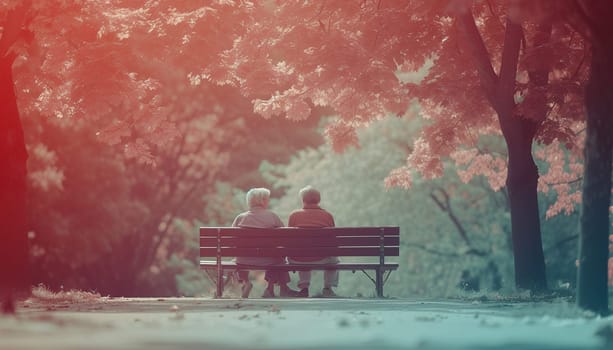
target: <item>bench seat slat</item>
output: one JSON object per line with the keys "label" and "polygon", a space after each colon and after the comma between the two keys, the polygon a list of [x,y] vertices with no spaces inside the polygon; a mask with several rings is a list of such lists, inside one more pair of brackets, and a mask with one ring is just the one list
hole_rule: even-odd
{"label": "bench seat slat", "polygon": [[[396,270],[400,265],[396,263],[386,263],[382,265],[378,263],[343,263],[323,265],[295,264],[279,264],[266,266],[254,265],[239,265],[232,261],[224,261],[221,266],[225,269],[235,269],[258,270],[264,270],[268,268],[281,269],[292,271],[323,270],[327,269],[327,268],[339,270],[351,270],[374,269],[378,268],[380,266],[385,270]],[[200,260],[200,268],[205,269],[216,267],[216,261]]]}
{"label": "bench seat slat", "polygon": [[[268,247],[266,248],[221,248],[221,256],[230,257],[280,257],[287,256],[300,257],[323,256],[379,256],[380,247],[318,247],[314,248],[310,247],[298,248]],[[217,255],[217,248],[200,248],[200,256],[213,257]],[[384,252],[385,256],[399,256],[399,247],[385,247]]]}
{"label": "bench seat slat", "polygon": [[[380,243],[380,237],[373,236],[341,237],[328,236],[326,237],[313,237],[305,236],[297,237],[281,236],[273,238],[253,237],[241,236],[243,237],[222,237],[220,241],[221,247],[250,248],[255,247],[278,246],[282,246],[290,248],[299,248],[304,246],[323,247],[352,246],[365,246],[378,247]],[[217,248],[217,238],[211,237],[202,237],[199,244],[203,248]],[[384,246],[399,246],[399,237],[384,237]]]}

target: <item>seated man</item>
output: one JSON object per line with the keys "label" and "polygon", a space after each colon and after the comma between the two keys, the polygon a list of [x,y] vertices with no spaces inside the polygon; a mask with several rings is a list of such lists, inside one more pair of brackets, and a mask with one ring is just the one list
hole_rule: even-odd
{"label": "seated man", "polygon": [[[303,208],[294,211],[289,215],[288,227],[300,227],[304,228],[315,227],[335,227],[334,218],[330,213],[319,206],[320,200],[320,195],[319,191],[309,185],[299,191],[303,204]],[[332,288],[338,286],[338,281],[339,277],[338,270],[324,270],[324,286],[322,292],[322,296],[327,297],[332,297],[336,296]],[[288,259],[293,263],[306,264],[335,264],[339,262],[338,257],[293,257]],[[298,271],[299,279],[298,286],[300,289],[298,296],[307,298],[309,294],[308,290],[311,278],[311,271]]]}
{"label": "seated man", "polygon": [[[268,209],[270,195],[270,191],[265,188],[251,188],[246,195],[246,200],[249,210],[238,215],[231,226],[235,227],[268,228],[282,227],[283,223],[277,215]],[[289,297],[296,296],[297,292],[290,289],[287,285],[290,280],[288,272],[284,271],[267,270],[265,274],[265,280],[269,283],[262,296],[264,298],[274,297],[274,285],[278,283],[280,290],[280,296],[285,297]],[[244,264],[258,265],[262,266],[285,263],[285,258],[249,257],[237,257],[236,260],[237,265]],[[243,270],[238,270],[238,277],[239,281],[242,285],[242,297],[247,299],[252,288],[252,284],[249,280],[249,271]]]}

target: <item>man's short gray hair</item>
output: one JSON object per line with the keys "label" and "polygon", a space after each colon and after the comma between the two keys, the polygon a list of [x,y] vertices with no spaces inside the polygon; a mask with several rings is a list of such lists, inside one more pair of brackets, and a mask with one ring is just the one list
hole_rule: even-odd
{"label": "man's short gray hair", "polygon": [[311,186],[309,185],[300,190],[299,193],[301,197],[304,204],[319,204],[320,200],[320,192]]}
{"label": "man's short gray hair", "polygon": [[260,206],[261,207],[266,207],[269,201],[270,195],[270,190],[266,188],[252,188],[247,192],[246,197],[246,202],[248,207],[251,208]]}

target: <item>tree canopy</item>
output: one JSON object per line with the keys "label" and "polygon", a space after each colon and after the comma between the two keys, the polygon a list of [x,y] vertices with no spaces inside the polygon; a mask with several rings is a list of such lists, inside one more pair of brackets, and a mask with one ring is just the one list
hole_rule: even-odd
{"label": "tree canopy", "polygon": [[[11,130],[0,124],[0,132],[12,133],[24,124],[31,166],[27,184],[33,188],[26,194],[25,156],[14,163],[15,148],[27,149],[24,140],[0,149],[0,161],[23,170],[5,172],[19,182],[1,181],[0,194],[19,198],[19,203],[8,197],[1,202],[13,211],[4,211],[1,220],[15,226],[16,230],[8,229],[3,250],[20,252],[19,256],[2,254],[7,266],[24,266],[12,279],[0,272],[1,288],[27,279],[26,235],[28,231],[35,255],[37,279],[58,286],[62,284],[85,288],[90,287],[114,295],[142,293],[145,288],[135,289],[133,281],[146,281],[152,276],[149,269],[164,267],[160,258],[185,253],[185,242],[191,242],[191,235],[181,238],[174,224],[176,220],[211,219],[201,214],[208,211],[203,197],[212,195],[222,181],[257,181],[257,165],[249,157],[262,157],[264,152],[275,161],[285,159],[294,147],[318,141],[311,127],[296,128],[279,139],[273,131],[282,123],[256,123],[249,104],[231,88],[213,87],[188,73],[196,68],[210,64],[221,50],[231,46],[230,36],[240,17],[235,6],[225,1],[176,3],[172,2],[92,1],[1,1],[0,6],[2,69],[13,74],[1,74],[3,106],[11,106],[10,115],[2,108],[2,122],[12,122]],[[260,152],[242,152],[242,163],[236,153],[262,135],[271,141],[261,142]],[[35,203],[27,208],[29,220],[25,221],[25,195]],[[94,140],[113,145],[108,149],[95,144]],[[13,139],[11,135],[1,134],[2,141]],[[282,146],[273,145],[272,140],[287,142]],[[126,273],[116,274],[122,268]]]}
{"label": "tree canopy", "polygon": [[[585,208],[598,201],[597,216],[583,215],[583,231],[591,231],[590,222],[598,221],[599,256],[591,266],[598,266],[598,281],[603,282],[604,236],[610,229],[607,210],[610,204],[610,103],[602,96],[609,96],[611,51],[606,34],[607,22],[598,0],[548,2],[484,2],[436,0],[370,1],[231,1],[158,1],[0,0],[0,168],[8,169],[0,175],[0,220],[7,228],[0,254],[6,261],[0,269],[0,280],[12,287],[18,274],[27,274],[26,178],[42,193],[69,183],[82,190],[99,179],[78,174],[79,167],[104,169],[53,136],[44,144],[45,130],[75,131],[75,139],[92,137],[121,149],[122,157],[102,150],[110,176],[120,176],[127,171],[134,177],[100,185],[114,194],[128,190],[130,196],[103,196],[148,219],[138,221],[145,231],[122,236],[131,246],[150,239],[138,254],[137,267],[151,265],[162,248],[182,245],[169,239],[168,228],[174,218],[193,219],[201,208],[184,207],[185,203],[210,199],[215,190],[228,193],[225,180],[232,178],[237,188],[264,181],[251,171],[259,156],[266,153],[274,163],[286,158],[293,148],[313,143],[312,130],[323,107],[334,116],[324,130],[336,152],[360,145],[359,129],[378,130],[384,137],[389,136],[376,122],[391,115],[416,119],[415,100],[424,119],[396,167],[387,174],[386,186],[410,189],[416,182],[446,176],[445,169],[453,169],[463,183],[483,175],[494,192],[504,188],[509,204],[517,286],[539,292],[547,288],[537,187],[557,199],[547,210],[547,217],[572,212],[581,199]],[[87,212],[73,206],[89,199],[75,196],[65,207],[57,197],[48,198],[61,211],[79,210],[79,220],[94,216],[119,216],[116,209]],[[222,200],[217,199],[203,209],[212,221],[227,219]],[[432,189],[430,199],[442,212],[447,208],[448,188]],[[268,119],[281,115],[288,118],[281,127],[250,119],[252,111]],[[73,230],[83,224],[62,219],[56,222]],[[21,123],[36,131],[30,132],[27,151]],[[588,168],[582,179],[584,142]],[[28,172],[26,161],[29,152],[35,166]],[[49,118],[39,125],[26,117]],[[250,147],[246,157],[231,152]],[[588,124],[584,122],[584,103],[588,101]],[[235,95],[235,88],[251,102],[247,103]],[[24,266],[13,271],[3,266]],[[124,232],[127,226],[119,225],[115,229]],[[309,120],[297,127],[290,123]],[[70,165],[68,154],[76,155]]]}
{"label": "tree canopy", "polygon": [[[494,188],[500,188],[505,178],[509,194],[518,286],[538,292],[546,289],[545,263],[542,248],[537,191],[539,173],[533,158],[532,145],[534,140],[557,147],[560,143],[580,154],[583,109],[582,88],[587,75],[585,43],[579,35],[549,18],[528,16],[521,3],[414,1],[349,1],[264,3],[251,7],[231,50],[226,51],[219,67],[207,67],[201,74],[221,83],[238,85],[243,93],[253,99],[255,111],[266,117],[281,115],[298,120],[308,117],[310,106],[324,105],[333,108],[338,116],[325,130],[336,150],[357,144],[356,130],[391,113],[401,116],[410,114],[409,105],[413,99],[418,99],[423,112],[430,122],[423,129],[404,165],[391,172],[387,180],[388,185],[410,188],[415,172],[429,179],[442,175],[442,159],[451,157],[464,166],[462,170],[465,180],[475,175],[487,175]],[[558,206],[570,210],[578,197],[573,186],[557,186],[577,172],[558,171],[553,189],[561,192]],[[484,154],[483,150],[476,147],[483,135],[504,135],[507,147],[506,159],[495,153]],[[426,68],[428,73],[421,79],[404,79],[402,74]],[[542,189],[547,187],[543,180],[551,179],[556,172],[540,181]],[[557,153],[553,151],[542,153],[546,157]]]}
{"label": "tree canopy", "polygon": [[[453,160],[444,161],[443,176],[434,180],[417,176],[411,191],[394,188],[385,189],[383,181],[391,169],[406,157],[425,120],[420,118],[387,118],[374,122],[368,128],[357,130],[361,149],[350,149],[340,154],[333,152],[329,144],[303,150],[296,154],[288,164],[264,164],[262,169],[276,189],[281,189],[286,194],[272,204],[272,208],[286,222],[291,211],[302,206],[298,192],[306,185],[312,185],[320,191],[322,196],[321,206],[332,213],[338,226],[400,226],[402,244],[399,270],[391,275],[386,287],[390,295],[401,297],[441,297],[474,296],[461,291],[478,292],[482,297],[507,296],[514,292],[511,236],[511,229],[508,221],[509,211],[505,190],[493,191],[484,176],[475,177],[466,183],[458,176]],[[543,221],[543,238],[547,261],[549,284],[559,292],[568,293],[567,289],[575,285],[575,262],[577,243],[575,224],[578,215],[575,211],[571,216],[557,216]],[[338,290],[341,295],[371,295],[372,288],[368,280],[359,274],[343,274]],[[502,137],[491,137],[486,144],[493,148],[504,148]],[[556,199],[554,195],[543,195],[540,199],[545,207]]]}
{"label": "tree canopy", "polygon": [[[474,150],[481,135],[500,134],[500,128],[486,94],[480,84],[476,61],[468,53],[468,46],[460,37],[460,23],[453,17],[463,9],[447,6],[445,1],[368,1],[360,2],[328,1],[324,3],[312,2],[284,2],[273,6],[256,6],[250,10],[250,21],[236,40],[232,49],[226,52],[220,69],[206,68],[203,74],[218,82],[238,85],[244,94],[253,98],[255,111],[266,117],[284,115],[291,119],[305,119],[312,105],[325,105],[333,108],[339,115],[325,130],[337,150],[356,143],[355,130],[390,114],[407,115],[411,113],[409,106],[413,98],[419,99],[422,112],[430,122],[416,141],[407,165],[391,175],[389,184],[410,187],[410,173],[415,170],[429,178],[440,174],[442,157],[451,156],[461,164],[473,162],[480,165],[466,168],[472,174],[483,174],[491,177],[493,188],[500,188],[506,170],[505,161],[495,154],[485,157],[475,157]],[[537,133],[537,140],[550,145],[554,140],[573,150],[581,146],[576,134],[581,130],[583,111],[582,90],[587,70],[585,62],[586,48],[579,35],[562,26],[552,29],[551,40],[542,46],[532,45],[533,37],[538,34],[535,22],[524,27],[525,35],[514,95],[525,117],[536,119],[535,99],[547,98],[548,111],[537,118],[546,119]],[[507,8],[500,4],[479,3],[473,6],[474,15],[485,45],[491,55],[492,70],[500,66]],[[532,68],[545,63],[552,66],[552,77],[545,88],[537,88],[529,77]],[[407,74],[427,67],[425,76],[414,78]]]}

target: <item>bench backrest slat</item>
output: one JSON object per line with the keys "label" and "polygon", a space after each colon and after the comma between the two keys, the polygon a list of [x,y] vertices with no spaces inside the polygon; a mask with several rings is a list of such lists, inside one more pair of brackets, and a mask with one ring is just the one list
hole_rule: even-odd
{"label": "bench backrest slat", "polygon": [[[306,246],[321,247],[356,246],[363,246],[378,247],[380,244],[380,237],[376,236],[362,236],[352,237],[348,236],[340,237],[331,236],[323,237],[309,237],[302,236],[296,237],[293,235],[282,235],[277,237],[221,237],[220,242],[222,248],[245,248],[275,246],[281,246],[289,248],[298,248]],[[218,243],[217,238],[213,237],[202,237],[200,241],[200,247],[205,248],[216,248]],[[391,237],[384,237],[384,246],[399,246],[399,236]]]}
{"label": "bench backrest slat", "polygon": [[378,236],[383,231],[385,236],[399,236],[399,227],[345,227],[323,228],[292,228],[286,227],[269,229],[255,228],[219,227],[200,227],[200,236],[204,237],[208,236],[217,237],[219,230],[221,237],[230,236],[234,236],[267,237],[279,235],[291,234],[308,235],[313,237],[334,235],[337,236]]}
{"label": "bench backrest slat", "polygon": [[386,256],[399,256],[399,227],[345,227],[323,228],[276,228],[272,229],[252,228],[220,227],[201,227],[200,232],[200,257],[277,257],[281,256],[298,257],[330,256],[381,257],[381,252]]}
{"label": "bench backrest slat", "polygon": [[[282,257],[286,256],[293,257],[333,256],[353,256],[357,257],[368,256],[379,256],[380,252],[380,248],[376,247],[341,247],[333,248],[329,247],[317,248],[289,248],[270,247],[266,248],[222,248],[222,256],[227,257]],[[216,256],[217,252],[217,248],[200,248],[200,256]],[[399,247],[389,247],[384,249],[385,256],[399,256]]]}

